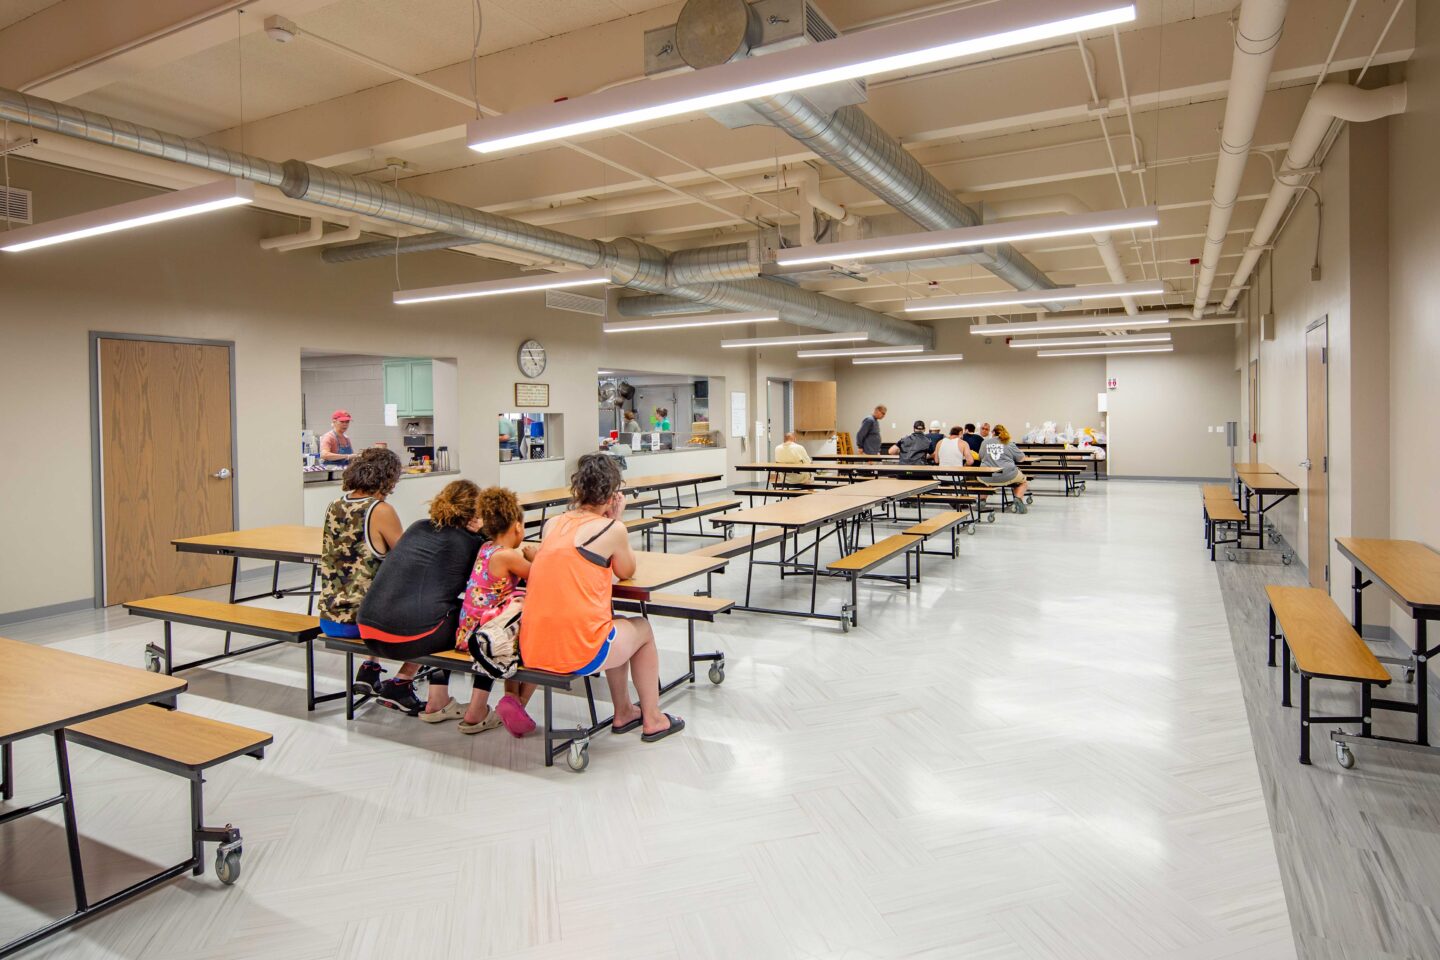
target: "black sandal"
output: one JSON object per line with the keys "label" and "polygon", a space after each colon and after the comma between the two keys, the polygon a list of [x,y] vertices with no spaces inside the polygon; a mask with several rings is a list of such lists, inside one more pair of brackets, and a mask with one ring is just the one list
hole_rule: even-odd
{"label": "black sandal", "polygon": [[[612,721],[611,730],[612,734],[622,734],[630,731],[640,726],[643,721],[643,716],[637,716],[635,719],[619,727],[614,726]],[[640,704],[634,704],[638,708]]]}
{"label": "black sandal", "polygon": [[643,733],[641,737],[643,742],[655,742],[665,738],[684,729],[686,723],[682,718],[667,714],[664,714],[671,724],[665,730],[652,733]]}

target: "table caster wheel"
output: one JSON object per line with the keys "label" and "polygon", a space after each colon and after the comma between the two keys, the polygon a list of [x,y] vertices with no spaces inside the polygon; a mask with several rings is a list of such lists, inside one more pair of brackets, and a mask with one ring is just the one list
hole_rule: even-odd
{"label": "table caster wheel", "polygon": [[567,763],[571,770],[577,772],[583,772],[588,766],[588,745],[572,744],[569,749],[567,756]]}
{"label": "table caster wheel", "polygon": [[1236,559],[1236,554],[1232,551],[1227,551],[1226,554],[1227,560],[1234,562]]}
{"label": "table caster wheel", "polygon": [[710,666],[708,672],[708,678],[712,684],[719,685],[723,683],[725,678],[724,661],[714,661]]}
{"label": "table caster wheel", "polygon": [[1352,769],[1355,765],[1355,757],[1348,745],[1342,742],[1335,743],[1335,751],[1337,762],[1343,769]]}
{"label": "table caster wheel", "polygon": [[1406,667],[1404,670],[1404,681],[1409,684],[1414,682],[1415,674],[1415,667]]}
{"label": "table caster wheel", "polygon": [[1033,504],[1033,494],[1027,493],[1024,499],[1027,504]]}
{"label": "table caster wheel", "polygon": [[986,522],[993,524],[996,520],[995,513],[992,511],[986,514]]}
{"label": "table caster wheel", "polygon": [[215,870],[218,879],[225,885],[232,885],[237,882],[241,874],[241,852],[238,848],[227,852],[221,852],[217,851],[215,863]]}
{"label": "table caster wheel", "polygon": [[1292,554],[1286,553],[1281,555],[1282,563],[1287,566],[1291,564],[1294,558]]}
{"label": "table caster wheel", "polygon": [[977,524],[972,523],[967,526],[967,535],[973,536],[977,533],[978,529]]}
{"label": "table caster wheel", "polygon": [[161,672],[161,667],[160,656],[156,651],[147,648],[144,653],[144,666],[146,670],[153,673],[157,673]]}

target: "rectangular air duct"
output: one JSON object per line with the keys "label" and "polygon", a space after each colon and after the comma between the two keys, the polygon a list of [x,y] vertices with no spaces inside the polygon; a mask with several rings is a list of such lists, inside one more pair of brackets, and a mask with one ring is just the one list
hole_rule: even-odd
{"label": "rectangular air duct", "polygon": [[31,191],[19,188],[0,186],[0,221],[4,221],[18,224],[32,224],[33,220],[32,195]]}

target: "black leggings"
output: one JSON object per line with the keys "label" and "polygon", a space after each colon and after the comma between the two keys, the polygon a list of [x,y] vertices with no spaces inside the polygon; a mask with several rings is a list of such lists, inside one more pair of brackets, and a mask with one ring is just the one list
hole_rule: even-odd
{"label": "black leggings", "polygon": [[[392,660],[409,661],[417,658],[455,649],[455,640],[460,614],[457,608],[428,633],[423,636],[401,642],[387,642],[370,639],[362,640],[367,649],[377,656]],[[493,681],[490,677],[479,672],[472,672],[472,684],[475,689],[486,691],[492,690]],[[448,686],[450,671],[436,668],[430,671],[431,682]]]}

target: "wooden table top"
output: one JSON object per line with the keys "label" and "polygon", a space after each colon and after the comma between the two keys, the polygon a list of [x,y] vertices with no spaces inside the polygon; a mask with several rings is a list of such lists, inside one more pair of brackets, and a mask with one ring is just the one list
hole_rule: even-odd
{"label": "wooden table top", "polygon": [[1419,541],[1341,537],[1335,540],[1341,553],[1369,573],[1373,579],[1384,586],[1401,605],[1408,608],[1412,616],[1440,613],[1440,555]]}
{"label": "wooden table top", "polygon": [[812,456],[812,460],[821,461],[859,462],[884,461],[898,461],[898,455],[886,454],[818,454]]}
{"label": "wooden table top", "polygon": [[0,660],[9,676],[19,679],[0,701],[0,743],[6,743],[167,697],[185,690],[188,683],[182,679],[50,648],[0,637]]}
{"label": "wooden table top", "polygon": [[627,492],[642,492],[666,488],[685,486],[722,480],[724,475],[716,473],[669,473],[628,478],[624,482],[621,489]]}
{"label": "wooden table top", "polygon": [[[892,463],[870,463],[862,464],[839,463],[810,466],[837,473],[916,474],[930,476],[987,475],[998,471],[996,467],[972,465],[968,466],[906,465]],[[761,472],[765,471],[782,472],[803,472],[806,465],[784,464],[770,461],[736,465],[735,469],[739,471]]]}
{"label": "wooden table top", "polygon": [[939,482],[930,480],[877,479],[839,486],[811,495],[822,496],[876,496],[889,499],[914,495],[930,491],[939,487]]}
{"label": "wooden table top", "polygon": [[557,487],[521,493],[517,493],[517,499],[522,509],[532,509],[568,503],[573,495],[569,487]]}
{"label": "wooden table top", "polygon": [[172,540],[172,544],[181,552],[199,552],[251,557],[289,556],[300,560],[320,557],[323,534],[322,528],[299,525],[276,525]]}
{"label": "wooden table top", "polygon": [[1094,448],[1062,448],[1019,444],[1019,449],[1029,457],[1090,458],[1094,456],[1095,452]]}
{"label": "wooden table top", "polygon": [[615,583],[615,590],[622,595],[657,591],[681,581],[722,569],[728,562],[724,559],[695,556],[691,554],[678,554],[636,551],[637,569],[633,576]]}
{"label": "wooden table top", "polygon": [[1267,463],[1261,462],[1238,462],[1233,465],[1237,473],[1243,475],[1247,473],[1259,473],[1278,474],[1277,470]]}
{"label": "wooden table top", "polygon": [[738,525],[783,527],[789,529],[802,529],[855,514],[874,504],[890,498],[885,496],[871,495],[846,496],[827,492],[810,494],[725,514],[714,520]]}
{"label": "wooden table top", "polygon": [[1298,486],[1281,475],[1274,473],[1245,473],[1240,476],[1241,483],[1255,493],[1298,493]]}

